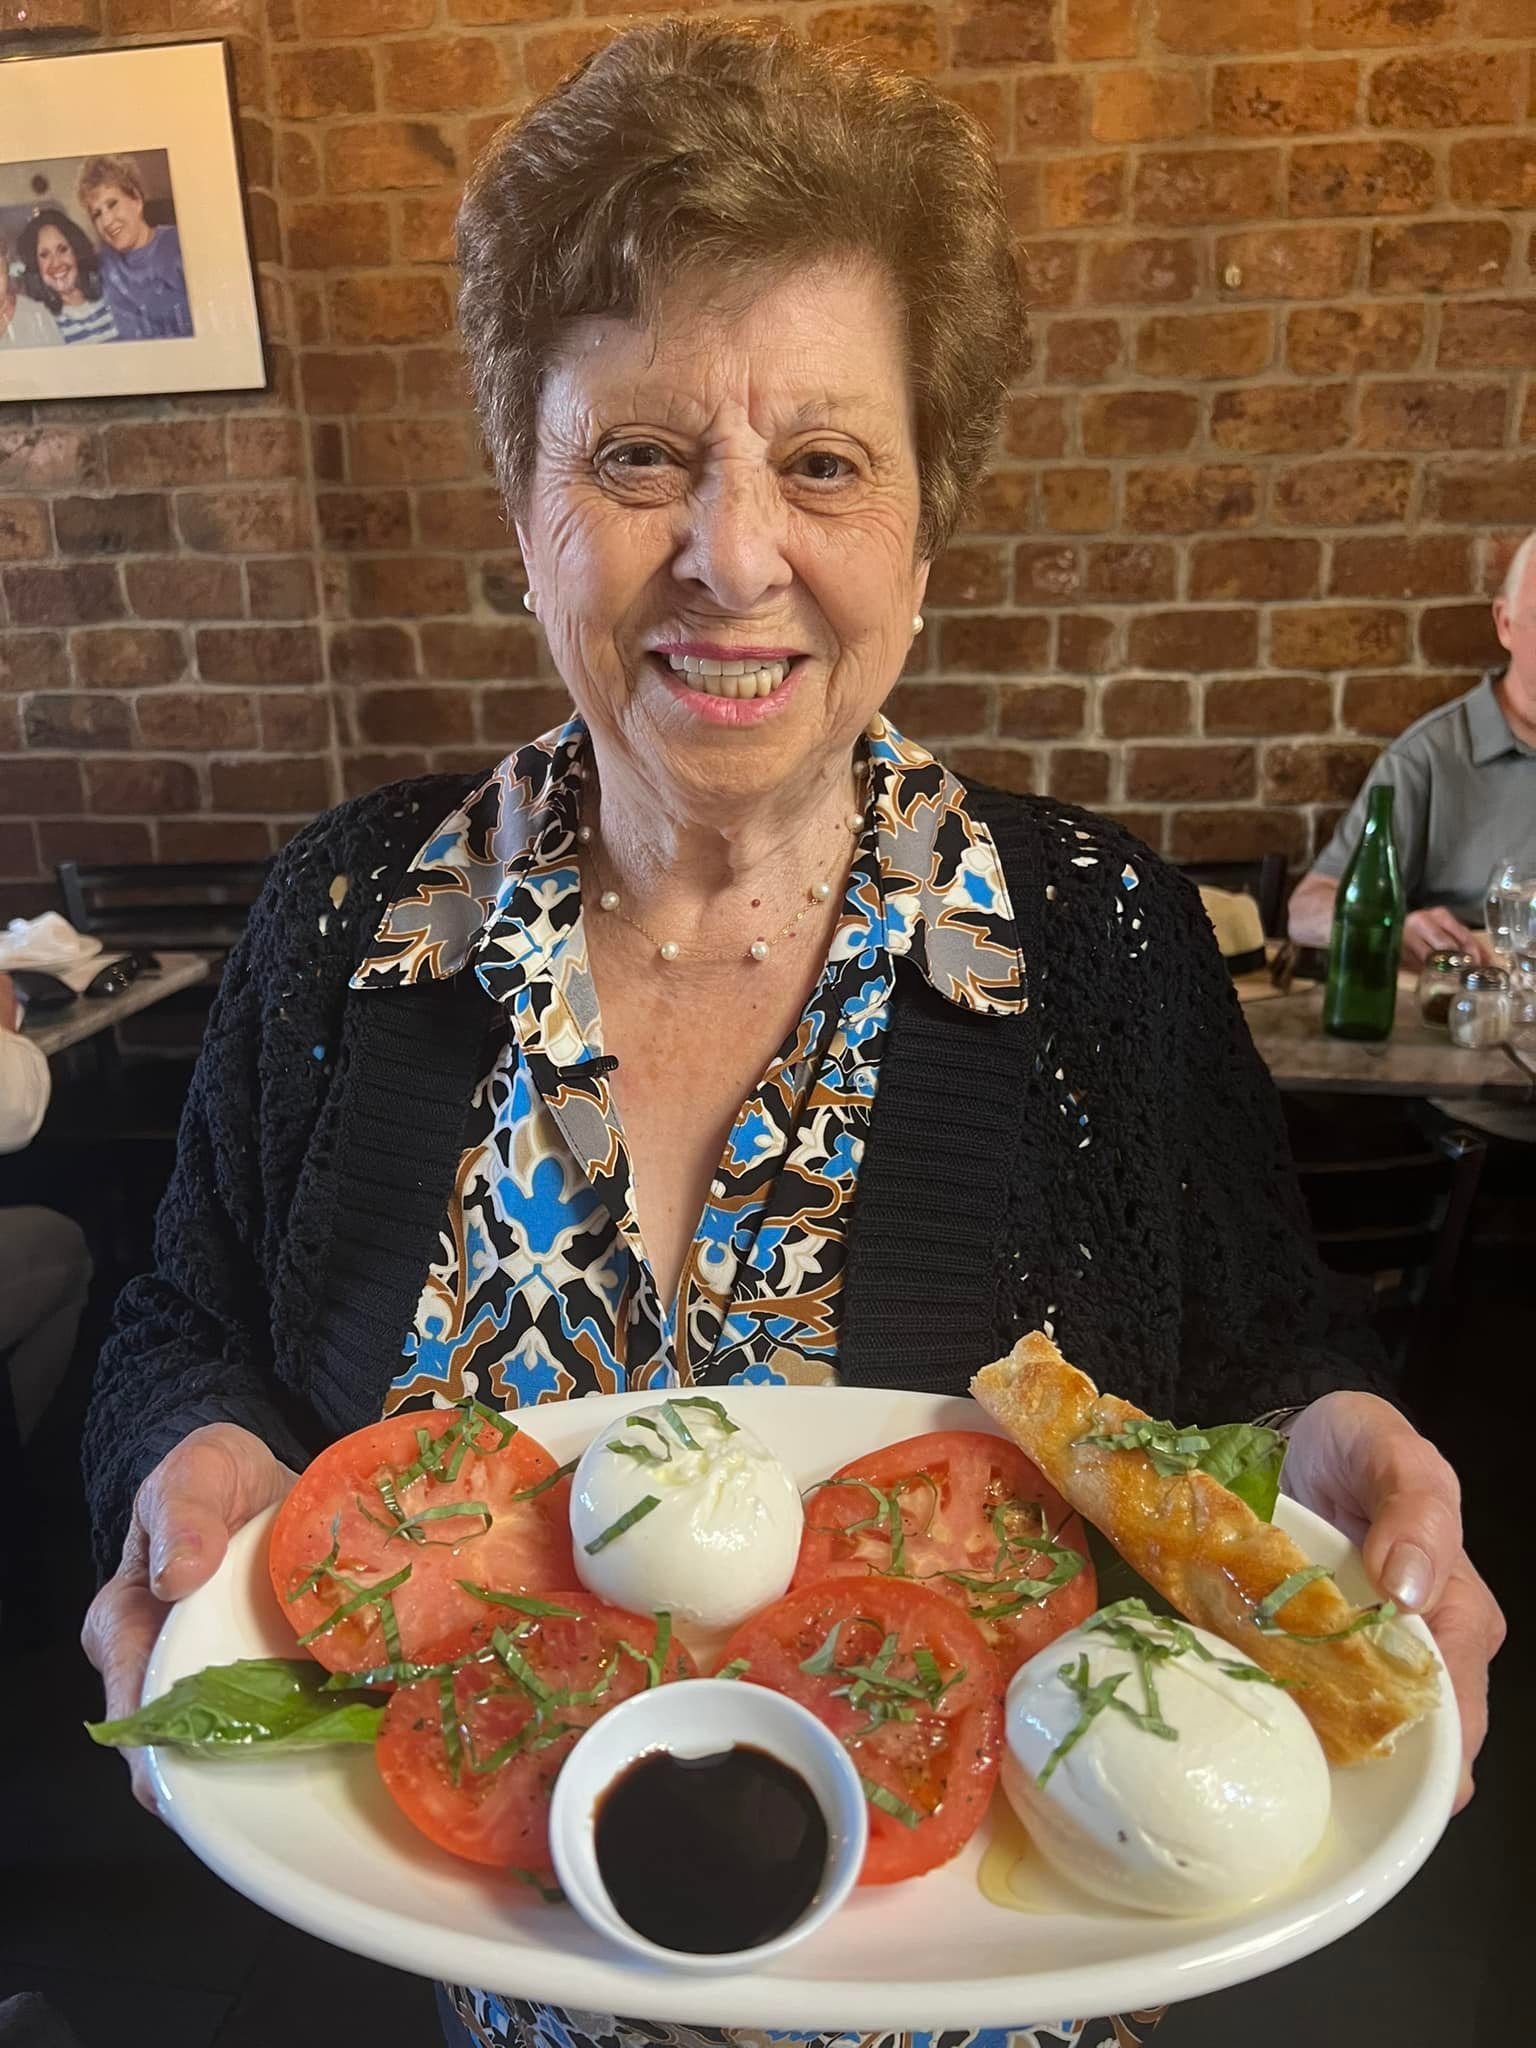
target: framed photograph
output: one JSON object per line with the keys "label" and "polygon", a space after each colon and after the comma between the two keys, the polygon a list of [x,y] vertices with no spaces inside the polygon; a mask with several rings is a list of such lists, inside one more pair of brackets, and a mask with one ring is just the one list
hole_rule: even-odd
{"label": "framed photograph", "polygon": [[267,384],[225,45],[218,40],[0,61],[0,401],[260,389]]}

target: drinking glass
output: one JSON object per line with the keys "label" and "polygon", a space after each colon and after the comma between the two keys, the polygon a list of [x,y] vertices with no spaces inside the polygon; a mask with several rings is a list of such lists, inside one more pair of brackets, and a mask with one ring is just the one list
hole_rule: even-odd
{"label": "drinking glass", "polygon": [[1528,921],[1536,911],[1536,874],[1532,874],[1529,856],[1512,855],[1497,862],[1490,875],[1485,895],[1485,924],[1488,943],[1498,963],[1509,969],[1517,952],[1536,952],[1536,942]]}

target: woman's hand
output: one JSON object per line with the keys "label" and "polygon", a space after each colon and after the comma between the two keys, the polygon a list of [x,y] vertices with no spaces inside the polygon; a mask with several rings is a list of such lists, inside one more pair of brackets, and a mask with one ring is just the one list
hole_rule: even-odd
{"label": "woman's hand", "polygon": [[[253,1517],[288,1494],[297,1476],[255,1434],[230,1424],[214,1424],[193,1431],[165,1457],[140,1485],[120,1564],[87,1611],[81,1638],[87,1657],[104,1678],[106,1718],[124,1717],[139,1708],[147,1660],[171,1605],[208,1581],[222,1561],[231,1535]],[[125,1751],[136,1799],[151,1812],[159,1811],[141,1750]]]}
{"label": "woman's hand", "polygon": [[1486,1734],[1488,1669],[1507,1632],[1501,1609],[1462,1548],[1459,1481],[1449,1463],[1390,1403],[1370,1394],[1339,1392],[1316,1400],[1294,1423],[1283,1478],[1284,1489],[1338,1527],[1360,1547],[1373,1584],[1401,1608],[1417,1612],[1428,1623],[1452,1680],[1462,1721],[1463,1768],[1454,1811],[1460,1811],[1473,1794],[1472,1765]]}

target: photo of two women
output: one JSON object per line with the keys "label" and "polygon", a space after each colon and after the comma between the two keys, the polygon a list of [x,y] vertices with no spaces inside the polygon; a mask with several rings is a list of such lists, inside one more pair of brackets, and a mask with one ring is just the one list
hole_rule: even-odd
{"label": "photo of two women", "polygon": [[166,150],[0,164],[0,349],[184,338],[194,331]]}

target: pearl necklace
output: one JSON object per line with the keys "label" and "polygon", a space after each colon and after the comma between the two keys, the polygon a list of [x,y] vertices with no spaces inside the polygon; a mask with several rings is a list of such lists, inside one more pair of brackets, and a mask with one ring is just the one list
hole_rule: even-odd
{"label": "pearl necklace", "polygon": [[[832,879],[822,878],[812,882],[807,889],[807,900],[795,914],[769,938],[758,937],[749,944],[744,957],[758,964],[768,961],[773,947],[792,936],[812,910],[830,899],[833,887]],[[620,891],[605,886],[597,893],[598,910],[614,916],[644,937],[653,946],[660,961],[670,966],[682,956],[682,949],[677,940],[659,937],[625,911]],[[856,841],[866,822],[866,812],[862,805],[846,814],[843,822]],[[739,953],[699,954],[692,956],[701,962],[716,963],[742,958]],[[577,831],[578,842],[587,846],[594,844],[594,831],[590,825],[582,824]]]}

